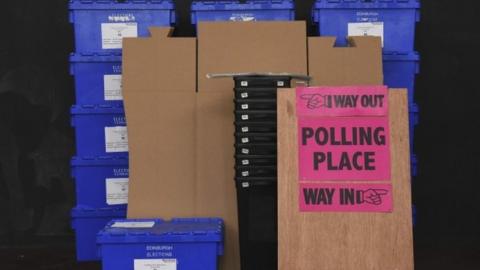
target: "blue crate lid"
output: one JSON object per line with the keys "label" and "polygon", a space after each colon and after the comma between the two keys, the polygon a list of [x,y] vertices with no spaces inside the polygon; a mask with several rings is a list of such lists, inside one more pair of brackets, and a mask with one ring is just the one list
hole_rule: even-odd
{"label": "blue crate lid", "polygon": [[129,162],[129,157],[125,154],[126,155],[114,156],[91,156],[73,157],[71,160],[71,166],[73,167],[92,166],[128,166]]}
{"label": "blue crate lid", "polygon": [[114,105],[103,104],[99,105],[73,105],[71,108],[71,113],[72,115],[93,114],[124,114],[124,109],[123,105]]}
{"label": "blue crate lid", "polygon": [[120,53],[71,53],[69,59],[71,63],[81,63],[102,62],[119,62],[119,64],[122,60],[122,54]]}
{"label": "blue crate lid", "polygon": [[173,10],[175,7],[173,0],[126,0],[122,1],[114,0],[69,0],[69,9],[72,10]]}
{"label": "blue crate lid", "polygon": [[383,52],[383,59],[387,61],[418,61],[420,60],[420,56],[418,52],[414,51],[408,52],[400,52],[390,51],[387,51]]}
{"label": "blue crate lid", "polygon": [[247,1],[244,3],[240,3],[240,1],[211,1],[193,1],[191,7],[191,11],[211,11],[234,10],[293,10],[295,7],[293,0],[255,0]]}
{"label": "blue crate lid", "polygon": [[331,8],[338,9],[353,9],[351,8],[360,9],[369,9],[373,8],[378,9],[389,9],[393,8],[404,9],[420,9],[420,0],[317,0],[314,5],[314,9],[327,9]]}
{"label": "blue crate lid", "polygon": [[71,210],[71,217],[74,218],[92,218],[111,217],[112,219],[117,218],[122,218],[126,217],[126,206],[120,206],[104,208],[93,208],[85,206],[79,205]]}
{"label": "blue crate lid", "polygon": [[[168,221],[164,221],[160,219],[127,219],[113,220],[102,230],[97,235],[97,244],[104,244],[108,243],[112,244],[133,243],[151,243],[174,242],[223,242],[223,220],[218,218],[179,218]],[[134,228],[114,227],[114,224],[145,223],[151,222],[154,226],[147,226],[142,228],[138,227]]]}

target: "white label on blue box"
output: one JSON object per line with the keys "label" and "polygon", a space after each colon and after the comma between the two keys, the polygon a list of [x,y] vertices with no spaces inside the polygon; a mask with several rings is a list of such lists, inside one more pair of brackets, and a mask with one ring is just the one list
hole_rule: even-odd
{"label": "white label on blue box", "polygon": [[110,75],[104,75],[104,100],[107,101],[112,101],[123,100],[122,89],[122,75],[114,74]]}
{"label": "white label on blue box", "polygon": [[155,223],[154,221],[119,221],[110,226],[113,228],[154,228],[152,227],[156,224]]}
{"label": "white label on blue box", "polygon": [[128,37],[138,37],[138,27],[137,23],[101,23],[102,43],[102,49],[122,49],[122,39]]}
{"label": "white label on blue box", "polygon": [[107,153],[124,152],[128,152],[128,140],[127,127],[123,126],[117,126],[113,127],[105,127],[105,133],[106,151]]}
{"label": "white label on blue box", "polygon": [[255,15],[252,13],[233,13],[231,17],[228,19],[231,21],[241,21],[245,22],[256,21]]}
{"label": "white label on blue box", "polygon": [[127,178],[107,178],[106,181],[106,203],[109,205],[114,205],[127,204],[128,202],[128,185],[129,179]]}
{"label": "white label on blue box", "polygon": [[382,22],[362,22],[360,23],[348,23],[348,36],[372,36],[381,37],[382,42],[382,46],[383,48],[384,40],[384,23]]}
{"label": "white label on blue box", "polygon": [[177,260],[175,259],[135,259],[134,262],[134,270],[177,270]]}

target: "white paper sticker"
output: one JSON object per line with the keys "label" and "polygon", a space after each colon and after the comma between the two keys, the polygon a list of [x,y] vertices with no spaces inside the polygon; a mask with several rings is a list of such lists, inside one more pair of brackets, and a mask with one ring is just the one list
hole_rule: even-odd
{"label": "white paper sticker", "polygon": [[128,202],[128,185],[129,179],[127,178],[107,178],[106,181],[106,202],[108,205],[112,205],[127,204]]}
{"label": "white paper sticker", "polygon": [[134,262],[134,270],[177,270],[177,260],[175,259],[135,259]]}
{"label": "white paper sticker", "polygon": [[242,104],[241,107],[243,110],[247,110],[249,107],[249,105],[247,104]]}
{"label": "white paper sticker", "polygon": [[242,132],[247,133],[245,132],[249,132],[249,127],[242,127]]}
{"label": "white paper sticker", "polygon": [[249,187],[249,183],[247,182],[243,182],[242,185],[243,188],[248,188]]}
{"label": "white paper sticker", "polygon": [[247,137],[241,139],[242,143],[248,143],[249,142],[249,138]]}
{"label": "white paper sticker", "polygon": [[278,81],[277,84],[277,86],[282,87],[284,86],[284,81]]}
{"label": "white paper sticker", "polygon": [[152,228],[155,224],[155,222],[153,221],[133,221],[131,222],[127,221],[123,221],[121,222],[116,222],[110,227],[115,228]]}
{"label": "white paper sticker", "polygon": [[374,36],[381,37],[382,42],[382,46],[383,48],[384,40],[384,23],[382,22],[364,22],[360,23],[349,23],[348,26],[348,36]]}
{"label": "white paper sticker", "polygon": [[123,126],[117,126],[113,127],[105,127],[105,133],[106,151],[107,153],[122,152],[128,152],[128,144],[127,127]]}
{"label": "white paper sticker", "polygon": [[249,154],[249,149],[245,148],[242,148],[242,153],[245,154]]}
{"label": "white paper sticker", "polygon": [[242,115],[241,118],[243,120],[248,120],[249,119],[249,115]]}
{"label": "white paper sticker", "polygon": [[115,74],[113,75],[104,75],[104,100],[106,101],[123,100],[122,89],[122,75]]}
{"label": "white paper sticker", "polygon": [[241,81],[241,86],[245,87],[248,86],[248,81]]}
{"label": "white paper sticker", "polygon": [[249,176],[249,171],[244,171],[241,173],[243,177],[245,177]]}
{"label": "white paper sticker", "polygon": [[248,93],[247,92],[243,92],[242,94],[241,92],[241,98],[248,98]]}
{"label": "white paper sticker", "polygon": [[242,160],[242,165],[249,165],[249,160]]}
{"label": "white paper sticker", "polygon": [[250,13],[233,13],[231,17],[228,19],[231,21],[240,21],[247,22],[256,21],[254,14]]}
{"label": "white paper sticker", "polygon": [[125,37],[138,37],[138,27],[137,23],[101,23],[102,41],[102,49],[122,49],[122,39]]}

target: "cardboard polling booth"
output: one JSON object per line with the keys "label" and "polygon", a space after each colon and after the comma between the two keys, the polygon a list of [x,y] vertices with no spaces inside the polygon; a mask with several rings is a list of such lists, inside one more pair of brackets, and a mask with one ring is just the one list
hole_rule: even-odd
{"label": "cardboard polling booth", "polygon": [[198,38],[185,38],[169,37],[169,29],[155,28],[151,29],[152,38],[129,38],[124,40],[123,73],[123,89],[129,133],[130,177],[128,218],[215,216],[225,219],[225,254],[221,260],[221,269],[240,270],[236,196],[234,178],[233,80],[229,78],[214,80],[206,79],[206,73],[275,72],[285,72],[297,74],[307,74],[309,69],[316,82],[338,84],[354,81],[358,84],[382,84],[380,42],[377,38],[363,37],[355,38],[351,48],[333,48],[333,38],[307,38],[305,22],[233,22],[211,23],[205,22],[198,25]]}

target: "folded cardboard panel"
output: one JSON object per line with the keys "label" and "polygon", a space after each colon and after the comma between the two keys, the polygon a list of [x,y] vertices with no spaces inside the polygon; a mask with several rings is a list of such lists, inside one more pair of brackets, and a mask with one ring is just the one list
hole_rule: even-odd
{"label": "folded cardboard panel", "polygon": [[279,246],[279,270],[295,269],[314,270],[318,269],[333,270],[340,269],[344,270],[399,269],[412,270],[413,266],[410,177],[409,173],[408,112],[406,91],[389,91],[390,137],[390,143],[392,167],[393,200],[394,208],[393,213],[365,213],[299,212],[298,183],[298,149],[295,89],[279,91],[278,100],[278,148],[279,162],[278,166],[279,174],[278,180]]}
{"label": "folded cardboard panel", "polygon": [[222,92],[198,92],[197,97],[196,120],[196,141],[195,145],[196,161],[196,202],[197,214],[204,216],[219,216],[225,219],[225,255],[220,258],[224,269],[240,269],[239,262],[239,247],[236,192],[233,177],[234,157],[233,148],[233,135],[234,131],[233,120],[233,104],[231,96],[231,91],[226,90]]}
{"label": "folded cardboard panel", "polygon": [[170,38],[171,28],[151,28],[152,37],[142,38],[125,38],[123,52],[123,94],[128,96],[124,98],[128,103],[128,97],[139,92],[155,92],[154,96],[162,92],[183,92],[194,93],[196,89],[196,40],[192,38]]}
{"label": "folded cardboard panel", "polygon": [[189,39],[166,39],[167,31],[158,31],[154,29],[152,38],[131,39],[125,40],[123,65],[124,89],[124,96],[129,135],[130,161],[131,174],[129,188],[129,203],[128,214],[129,218],[149,218],[162,217],[189,216],[193,214],[195,209],[195,169],[195,122],[196,94],[195,90],[196,68],[195,54],[196,48],[195,40]]}
{"label": "folded cardboard panel", "polygon": [[365,85],[383,85],[382,59],[380,38],[376,37],[351,37],[349,40],[350,47],[334,47],[335,41],[335,37],[308,37],[309,74],[313,79],[310,85],[319,86]]}
{"label": "folded cardboard panel", "polygon": [[233,84],[232,80],[228,78],[212,80],[206,78],[206,74],[211,73],[273,72],[278,73],[284,72],[307,75],[307,42],[305,21],[296,22],[254,22],[256,23],[240,22],[214,23],[210,22],[200,23],[198,29],[198,71],[199,91],[231,91]]}
{"label": "folded cardboard panel", "polygon": [[195,110],[196,98],[195,93],[183,94],[167,93],[161,96],[143,93],[132,96],[125,95],[128,100],[126,108],[129,133],[130,165],[129,200],[128,214],[129,218],[181,217],[193,215],[195,208],[195,161]]}

